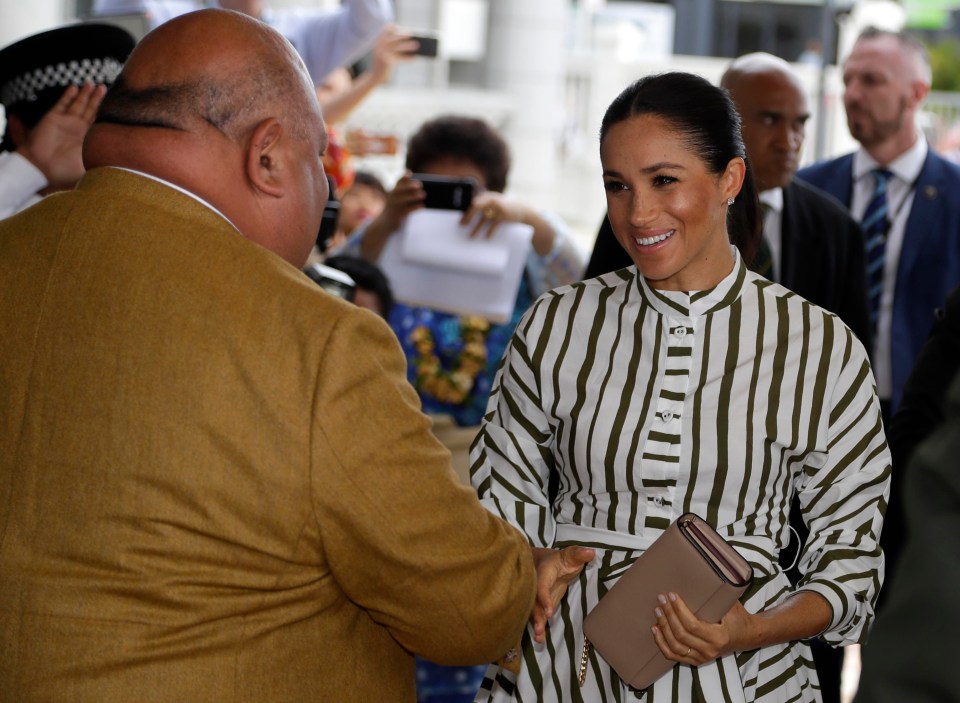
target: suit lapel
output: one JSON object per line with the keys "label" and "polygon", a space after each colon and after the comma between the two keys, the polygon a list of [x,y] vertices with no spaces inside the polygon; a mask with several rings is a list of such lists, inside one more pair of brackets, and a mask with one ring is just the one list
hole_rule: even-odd
{"label": "suit lapel", "polygon": [[905,284],[910,272],[914,271],[923,259],[937,257],[938,243],[943,225],[941,221],[944,209],[940,200],[948,196],[943,185],[943,171],[939,163],[929,151],[913,192],[914,197],[906,225],[898,266],[897,285]]}

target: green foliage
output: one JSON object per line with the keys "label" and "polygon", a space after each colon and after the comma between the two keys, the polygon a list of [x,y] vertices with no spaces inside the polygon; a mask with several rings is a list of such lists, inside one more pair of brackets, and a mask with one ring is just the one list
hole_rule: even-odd
{"label": "green foliage", "polygon": [[943,39],[928,45],[931,59],[932,75],[932,90],[939,91],[960,91],[960,40],[951,37]]}

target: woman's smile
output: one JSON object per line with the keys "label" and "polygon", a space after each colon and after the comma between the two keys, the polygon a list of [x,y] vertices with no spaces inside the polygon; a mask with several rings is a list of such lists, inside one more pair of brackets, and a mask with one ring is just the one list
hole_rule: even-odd
{"label": "woman's smile", "polygon": [[643,237],[634,237],[634,240],[638,247],[651,247],[672,237],[676,230],[672,229],[663,233],[651,235]]}

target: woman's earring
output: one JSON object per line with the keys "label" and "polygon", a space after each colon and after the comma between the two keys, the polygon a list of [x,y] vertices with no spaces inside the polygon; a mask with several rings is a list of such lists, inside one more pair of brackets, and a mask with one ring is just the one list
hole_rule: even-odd
{"label": "woman's earring", "polygon": [[734,205],[735,201],[736,200],[732,197],[729,197],[727,201],[727,205],[730,206]]}

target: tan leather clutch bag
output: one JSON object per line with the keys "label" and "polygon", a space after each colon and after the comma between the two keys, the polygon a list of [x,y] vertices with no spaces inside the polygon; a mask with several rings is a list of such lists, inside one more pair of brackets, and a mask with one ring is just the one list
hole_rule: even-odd
{"label": "tan leather clutch bag", "polygon": [[656,621],[654,611],[658,605],[657,594],[677,593],[701,620],[719,622],[750,584],[754,573],[750,564],[709,525],[695,514],[687,513],[678,518],[636,561],[588,614],[584,621],[584,633],[595,649],[629,685],[637,689],[646,688],[670,670],[675,663],[665,658],[657,646],[651,630]]}

